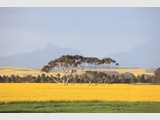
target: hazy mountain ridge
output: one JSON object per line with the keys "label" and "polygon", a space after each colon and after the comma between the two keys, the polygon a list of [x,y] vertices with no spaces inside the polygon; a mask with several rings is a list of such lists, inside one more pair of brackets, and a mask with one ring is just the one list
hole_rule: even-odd
{"label": "hazy mountain ridge", "polygon": [[28,67],[41,67],[49,62],[49,61],[61,56],[61,55],[68,54],[72,55],[77,54],[81,54],[81,55],[83,54],[79,51],[75,49],[66,48],[62,48],[49,44],[43,49],[41,50],[36,50],[32,52],[18,54],[10,56],[4,57],[0,57],[0,66],[11,66]]}
{"label": "hazy mountain ridge", "polygon": [[[120,65],[120,67],[137,68],[156,68],[160,67],[160,53],[159,55],[160,50],[159,43],[160,45],[160,41],[159,39],[156,39],[152,40],[137,46],[129,51],[110,55],[108,56],[116,60]],[[84,55],[79,51],[75,49],[67,48],[62,48],[49,44],[43,49],[41,50],[36,50],[32,52],[18,54],[10,56],[4,57],[0,57],[0,66],[10,66],[29,67],[41,67],[49,62],[49,61],[59,57],[62,55],[67,54],[73,55],[77,54]]]}
{"label": "hazy mountain ridge", "polygon": [[160,67],[160,56],[159,51],[160,53],[160,49],[159,45],[160,43],[159,39],[156,39],[149,41],[145,43],[139,45],[127,52],[124,52],[111,55],[109,56],[118,61],[119,62],[121,67],[130,67],[147,68],[156,68]]}

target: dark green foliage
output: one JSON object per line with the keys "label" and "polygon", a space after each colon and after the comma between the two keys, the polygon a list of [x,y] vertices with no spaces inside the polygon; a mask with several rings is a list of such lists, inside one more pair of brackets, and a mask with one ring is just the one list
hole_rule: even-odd
{"label": "dark green foliage", "polygon": [[158,68],[154,73],[156,77],[160,77],[160,68]]}
{"label": "dark green foliage", "polygon": [[121,83],[125,83],[125,78],[124,74],[121,74],[120,77]]}
{"label": "dark green foliage", "polygon": [[104,72],[90,71],[86,71],[81,74],[77,74],[75,73],[67,75],[60,76],[62,75],[58,74],[56,76],[50,75],[52,76],[48,76],[43,73],[41,75],[35,76],[29,75],[22,77],[13,75],[9,76],[0,76],[0,83],[57,83],[57,81],[61,81],[62,79],[66,81],[69,77],[70,79],[71,80],[67,83],[95,83],[99,84],[114,83],[128,83],[126,84],[135,83],[150,83],[159,84],[160,82],[160,77],[147,75],[139,75],[136,77],[133,75],[129,77],[125,77],[125,75],[124,74],[116,75],[108,75],[108,74]]}
{"label": "dark green foliage", "polygon": [[140,80],[143,84],[145,82],[145,78],[143,74],[140,76]]}
{"label": "dark green foliage", "polygon": [[11,78],[8,76],[6,76],[5,79],[6,83],[10,83],[11,82]]}
{"label": "dark green foliage", "polygon": [[0,83],[3,83],[3,78],[4,77],[0,76]]}
{"label": "dark green foliage", "polygon": [[40,75],[38,75],[35,82],[40,83],[41,79]]}
{"label": "dark green foliage", "polygon": [[40,82],[42,83],[46,82],[46,77],[44,73],[42,73],[40,79],[41,77]]}
{"label": "dark green foliage", "polygon": [[[41,71],[44,72],[48,73],[49,72],[57,70],[55,69],[62,70],[64,72],[68,72],[73,70],[73,68],[78,68],[77,67],[84,69],[83,68],[85,67],[82,65],[86,64],[91,65],[95,70],[97,66],[102,65],[107,65],[114,64],[118,66],[119,64],[120,63],[116,63],[116,61],[110,58],[105,58],[101,59],[101,60],[95,57],[84,57],[80,55],[62,55],[62,56],[49,62],[48,64],[42,67]],[[72,69],[69,70],[68,68],[72,68]]]}
{"label": "dark green foliage", "polygon": [[12,75],[10,76],[11,82],[12,83],[16,82],[15,81],[15,75]]}
{"label": "dark green foliage", "polygon": [[160,68],[159,68],[154,72],[155,76],[152,80],[154,83],[160,83]]}

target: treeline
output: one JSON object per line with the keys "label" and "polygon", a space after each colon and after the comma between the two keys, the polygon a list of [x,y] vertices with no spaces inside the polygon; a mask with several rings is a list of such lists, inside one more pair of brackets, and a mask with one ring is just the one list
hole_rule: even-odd
{"label": "treeline", "polygon": [[[124,75],[126,74],[122,74],[118,75],[114,74],[111,75],[107,73],[110,68],[111,71],[111,66],[115,65],[118,66],[120,65],[117,62],[111,58],[104,58],[100,59],[96,57],[86,57],[79,55],[62,55],[62,56],[58,58],[51,61],[40,70],[43,72],[44,72],[48,73],[52,71],[53,72],[61,71],[64,75],[62,76],[59,74],[51,78],[54,82],[58,83],[62,83],[65,85],[67,85],[69,83],[90,83],[88,84],[97,83],[102,83],[100,84],[111,83],[160,83],[160,74],[159,76],[160,71],[158,68],[154,76],[144,75],[135,76],[132,74],[129,76]],[[89,66],[92,71],[85,71],[84,73],[84,69],[87,65],[88,68]],[[77,70],[80,70],[81,68],[82,74],[78,75],[77,74]],[[102,68],[104,72],[100,72],[97,68]]]}
{"label": "treeline", "polygon": [[51,78],[51,77],[44,75],[46,74],[40,74],[42,75],[35,76],[29,75],[21,77],[17,75],[5,76],[7,75],[1,76],[0,77],[0,82],[3,83],[54,83]]}
{"label": "treeline", "polygon": [[[134,76],[133,74],[129,76],[124,75],[126,74],[114,75],[107,75],[107,74],[103,72],[91,71],[87,71],[83,73],[78,75],[79,74],[73,74],[60,76],[62,75],[58,74],[56,76],[50,75],[52,76],[49,76],[43,73],[41,75],[35,76],[29,75],[21,77],[17,75],[5,76],[0,76],[0,83],[68,83],[86,83],[93,84],[91,83],[102,84],[121,83],[156,83],[154,84],[160,83],[160,77],[155,75],[153,76],[147,75],[141,74],[143,75]],[[66,82],[67,80],[69,81],[67,82]],[[67,79],[69,78],[69,80]]]}

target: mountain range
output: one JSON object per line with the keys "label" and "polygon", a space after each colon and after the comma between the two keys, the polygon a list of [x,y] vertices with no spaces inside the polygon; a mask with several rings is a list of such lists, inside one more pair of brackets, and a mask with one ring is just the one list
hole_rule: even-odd
{"label": "mountain range", "polygon": [[[160,41],[159,39],[156,39],[152,40],[137,46],[129,51],[126,52],[118,53],[107,56],[105,57],[110,57],[116,60],[120,65],[120,67],[135,68],[156,68],[160,67],[160,49],[159,44],[160,46]],[[45,47],[45,48],[40,50],[36,50],[32,52],[18,54],[10,56],[4,57],[0,57],[0,66],[9,66],[28,67],[41,67],[45,65],[50,61],[61,56],[67,54],[73,55],[77,54],[82,55],[85,55],[78,50],[69,48],[62,48],[49,44]]]}
{"label": "mountain range", "polygon": [[154,39],[152,40],[147,42],[139,45],[135,47],[129,51],[115,54],[110,55],[110,57],[114,59],[118,62],[119,62],[121,67],[126,67],[131,68],[129,67],[140,68],[156,68],[160,67],[160,40],[158,39]]}
{"label": "mountain range", "polygon": [[62,55],[68,54],[73,55],[78,54],[82,55],[83,54],[79,51],[75,49],[66,48],[62,48],[49,44],[43,49],[41,50],[36,50],[32,52],[18,54],[10,56],[4,57],[0,57],[0,66],[10,66],[27,67],[42,67],[42,66],[47,64],[50,61],[61,56]]}

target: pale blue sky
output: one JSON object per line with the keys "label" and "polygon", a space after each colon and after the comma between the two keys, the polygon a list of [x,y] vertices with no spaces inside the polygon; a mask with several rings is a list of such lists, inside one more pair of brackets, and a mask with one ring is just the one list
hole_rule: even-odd
{"label": "pale blue sky", "polygon": [[0,8],[0,42],[1,40],[0,49],[0,56],[5,56],[32,51],[36,49],[41,49],[45,47],[48,43],[61,47],[78,49],[84,54],[88,56],[92,56],[103,57],[115,53],[123,52],[124,51],[128,51],[138,45],[146,42],[160,35],[160,8]]}

